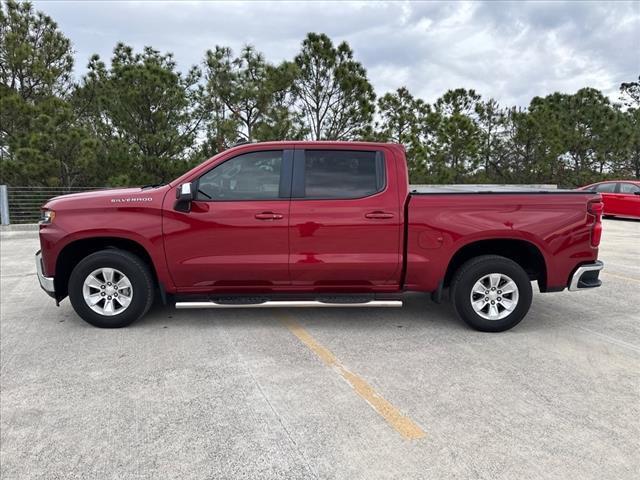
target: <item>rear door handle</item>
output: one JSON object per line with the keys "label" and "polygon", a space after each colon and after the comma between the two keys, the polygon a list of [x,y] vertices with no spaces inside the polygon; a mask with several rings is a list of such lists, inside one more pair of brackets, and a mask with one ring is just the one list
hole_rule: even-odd
{"label": "rear door handle", "polygon": [[263,212],[255,214],[255,218],[259,220],[278,220],[283,218],[283,215],[278,213],[270,212]]}
{"label": "rear door handle", "polygon": [[380,211],[376,211],[372,212],[369,212],[365,214],[365,218],[372,219],[389,219],[394,217],[395,216],[391,213]]}

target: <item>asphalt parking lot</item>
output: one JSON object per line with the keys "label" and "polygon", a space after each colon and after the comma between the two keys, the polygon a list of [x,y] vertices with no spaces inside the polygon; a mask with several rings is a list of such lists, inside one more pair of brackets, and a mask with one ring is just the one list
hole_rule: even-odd
{"label": "asphalt parking lot", "polygon": [[59,308],[38,287],[32,255],[38,247],[36,232],[1,233],[0,406],[1,478],[84,479],[241,479],[372,479],[477,478],[632,479],[640,469],[640,222],[606,219],[600,258],[605,262],[602,288],[588,292],[535,295],[531,312],[518,327],[502,334],[475,333],[455,318],[450,305],[435,305],[421,295],[408,296],[404,309],[191,310],[173,311],[159,307],[127,329],[102,331],[79,320],[66,299]]}

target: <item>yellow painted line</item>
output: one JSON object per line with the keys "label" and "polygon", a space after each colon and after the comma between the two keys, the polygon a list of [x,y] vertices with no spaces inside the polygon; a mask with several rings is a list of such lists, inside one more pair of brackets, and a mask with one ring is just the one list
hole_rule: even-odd
{"label": "yellow painted line", "polygon": [[290,317],[284,317],[283,322],[294,335],[317,355],[324,363],[335,370],[350,384],[357,394],[367,402],[376,412],[382,416],[387,423],[405,438],[411,440],[416,440],[424,437],[425,433],[421,428],[380,395],[363,379],[349,370],[336,358],[334,354],[318,342],[298,323]]}
{"label": "yellow painted line", "polygon": [[603,273],[610,276],[629,281],[637,282],[640,283],[640,279],[614,274],[611,273],[603,270],[602,273]]}

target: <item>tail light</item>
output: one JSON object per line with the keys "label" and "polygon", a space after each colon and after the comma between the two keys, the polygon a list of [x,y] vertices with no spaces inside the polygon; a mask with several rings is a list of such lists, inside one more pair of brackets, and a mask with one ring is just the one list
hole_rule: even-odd
{"label": "tail light", "polygon": [[601,221],[604,205],[600,199],[596,200],[590,201],[587,206],[588,216],[592,219],[593,223],[591,231],[591,247],[598,247],[600,243],[601,239],[602,231],[602,223]]}

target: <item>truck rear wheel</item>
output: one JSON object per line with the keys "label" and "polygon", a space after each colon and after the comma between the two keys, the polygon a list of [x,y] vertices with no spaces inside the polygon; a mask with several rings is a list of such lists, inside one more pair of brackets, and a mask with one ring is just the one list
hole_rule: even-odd
{"label": "truck rear wheel", "polygon": [[501,256],[493,255],[484,255],[472,259],[463,264],[456,273],[452,282],[452,299],[455,310],[459,317],[470,326],[478,330],[488,332],[498,332],[507,330],[518,324],[526,315],[530,307],[532,299],[532,289],[530,279],[522,267],[512,260]]}
{"label": "truck rear wheel", "polygon": [[147,312],[153,301],[154,283],[148,267],[140,258],[126,251],[115,249],[108,249],[91,254],[79,262],[73,270],[69,279],[68,290],[71,304],[78,315],[92,325],[103,328],[119,328],[129,325]]}

